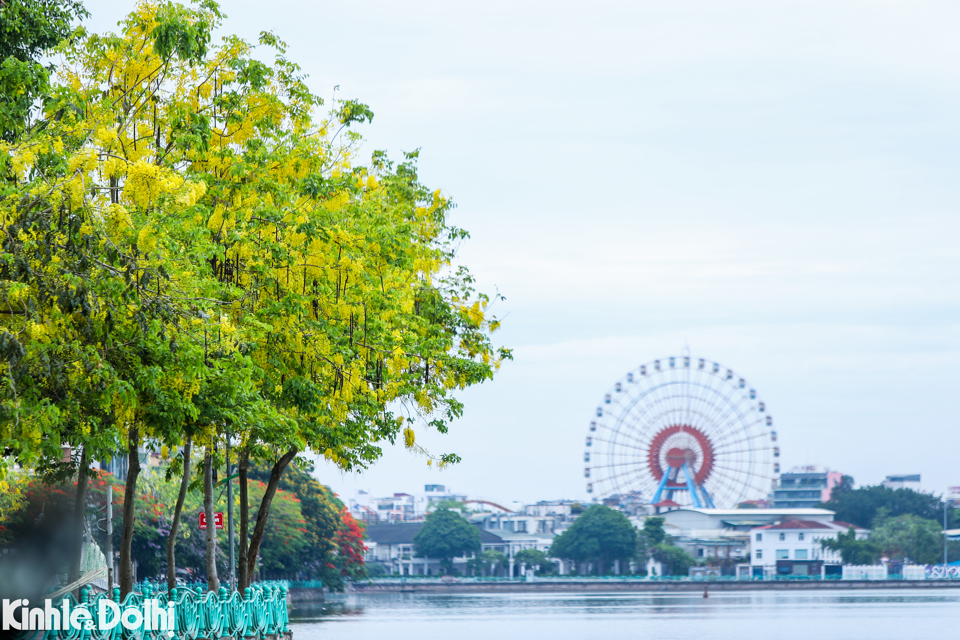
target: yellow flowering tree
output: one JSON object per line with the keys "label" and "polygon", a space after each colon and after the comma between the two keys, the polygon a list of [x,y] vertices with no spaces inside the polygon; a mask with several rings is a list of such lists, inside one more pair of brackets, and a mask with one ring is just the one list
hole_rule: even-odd
{"label": "yellow flowering tree", "polygon": [[[134,501],[142,443],[178,443],[187,425],[218,415],[216,411],[202,412],[193,400],[208,383],[229,376],[235,389],[251,376],[233,374],[246,368],[242,355],[208,349],[208,337],[217,324],[204,321],[205,296],[214,291],[197,269],[204,259],[193,252],[194,209],[205,184],[183,178],[184,159],[172,130],[144,140],[147,107],[161,103],[162,84],[155,81],[156,70],[123,40],[87,36],[63,47],[59,84],[46,102],[49,111],[44,126],[3,147],[3,172],[8,179],[0,203],[0,224],[4,229],[0,285],[3,307],[3,372],[7,384],[0,402],[0,439],[21,464],[59,473],[78,472],[77,513],[82,515],[87,468],[92,460],[108,459],[122,449],[129,459],[124,508],[120,582],[125,594],[132,588],[130,548],[134,524]],[[62,446],[81,452],[67,465],[60,462]],[[183,63],[196,54],[180,42],[175,53]],[[136,13],[126,23],[129,30],[143,24]],[[159,66],[175,66],[169,54]]]}
{"label": "yellow flowering tree", "polygon": [[[237,76],[212,74],[228,84],[209,91],[230,106],[209,119],[208,156],[190,166],[191,180],[201,175],[207,183],[208,227],[213,272],[223,283],[232,332],[256,364],[260,393],[288,420],[267,425],[248,423],[241,437],[241,474],[250,454],[273,465],[248,548],[246,510],[241,511],[241,585],[246,584],[255,569],[257,549],[264,534],[270,502],[285,468],[300,451],[312,449],[345,469],[365,466],[381,455],[380,443],[402,435],[408,447],[415,447],[413,427],[418,422],[442,431],[463,410],[453,391],[490,378],[508,350],[494,351],[488,336],[496,321],[485,316],[489,298],[474,293],[468,270],[451,268],[453,244],[467,235],[445,222],[452,203],[438,191],[429,191],[418,182],[414,152],[395,165],[377,153],[369,167],[352,164],[355,136],[338,137],[338,131],[373,115],[365,106],[351,101],[338,103],[330,120],[313,121],[313,109],[321,102],[308,91],[295,66],[284,58],[283,44],[266,33],[260,40],[278,51],[272,67],[251,60],[233,64],[244,71]],[[456,460],[455,455],[440,456],[440,465]]]}
{"label": "yellow flowering tree", "polygon": [[[328,117],[318,117],[320,103],[276,36],[262,34],[259,47],[274,51],[271,64],[250,44],[230,35],[214,46],[209,37],[223,17],[210,1],[189,9],[176,4],[141,2],[116,34],[84,34],[63,47],[58,88],[49,103],[48,125],[30,138],[3,147],[5,169],[13,178],[0,210],[9,245],[0,277],[9,309],[0,349],[10,383],[0,406],[4,438],[18,446],[24,461],[50,460],[68,440],[97,457],[123,442],[130,462],[121,549],[121,587],[130,590],[129,556],[139,448],[144,441],[177,448],[192,441],[204,448],[208,520],[212,521],[212,470],[227,432],[239,443],[241,480],[241,587],[252,577],[273,497],[285,467],[302,451],[316,451],[343,469],[364,467],[381,456],[381,444],[402,437],[407,447],[416,448],[414,427],[444,430],[464,410],[455,392],[490,378],[510,350],[493,348],[489,335],[499,324],[489,313],[490,297],[475,292],[469,271],[455,264],[454,248],[467,234],[447,223],[451,200],[419,183],[414,152],[395,164],[378,151],[366,166],[355,161],[360,139],[350,126],[374,117],[367,107],[354,101],[337,102]],[[249,543],[245,471],[251,460],[267,463],[271,472]],[[52,353],[62,368],[67,395],[37,373]],[[427,461],[446,464],[459,458],[447,453]],[[216,589],[216,569],[211,557],[209,583]],[[214,549],[215,529],[209,528],[207,548]]]}

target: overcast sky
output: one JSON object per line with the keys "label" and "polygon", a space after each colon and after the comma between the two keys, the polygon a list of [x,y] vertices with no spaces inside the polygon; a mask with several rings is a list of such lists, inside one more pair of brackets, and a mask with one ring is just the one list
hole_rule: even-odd
{"label": "overcast sky", "polygon": [[[820,464],[853,475],[859,484],[879,483],[887,473],[921,473],[924,487],[938,493],[960,482],[960,321],[960,182],[957,175],[960,144],[960,5],[953,2],[756,1],[651,2],[391,1],[343,2],[227,0],[227,30],[254,40],[261,29],[271,29],[290,44],[289,55],[309,74],[314,91],[368,102],[377,117],[362,128],[368,152],[421,149],[422,179],[458,202],[452,221],[473,233],[459,254],[486,290],[498,290],[508,298],[497,310],[508,316],[497,338],[516,352],[497,379],[465,394],[466,414],[446,436],[418,434],[431,451],[460,453],[463,463],[439,473],[401,448],[388,450],[378,466],[359,476],[321,464],[318,477],[347,498],[363,487],[379,494],[421,490],[427,481],[496,501],[586,497],[581,458],[590,414],[608,388],[631,368],[684,349],[732,368],[755,386],[778,424],[783,465]],[[133,2],[87,0],[93,29],[111,28]]]}

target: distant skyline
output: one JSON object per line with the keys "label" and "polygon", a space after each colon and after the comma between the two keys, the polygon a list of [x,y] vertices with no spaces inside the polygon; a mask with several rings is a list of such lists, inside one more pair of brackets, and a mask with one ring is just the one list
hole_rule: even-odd
{"label": "distant skyline", "polygon": [[[782,468],[815,463],[852,475],[859,484],[877,484],[888,474],[921,473],[923,488],[938,493],[960,482],[960,407],[960,215],[960,38],[960,4],[945,2],[565,2],[396,2],[338,3],[225,1],[226,29],[254,41],[260,29],[271,29],[289,44],[288,56],[303,67],[315,92],[368,102],[377,116],[358,130],[367,138],[363,154],[384,148],[393,156],[420,147],[421,178],[454,198],[453,223],[472,232],[458,256],[476,275],[481,289],[506,295],[497,312],[507,317],[495,339],[516,351],[496,379],[464,394],[466,412],[445,437],[417,429],[418,440],[434,452],[458,452],[464,462],[440,473],[398,446],[364,474],[343,474],[321,461],[317,476],[346,498],[362,487],[376,494],[419,491],[430,482],[494,501],[586,498],[581,455],[591,411],[613,383],[640,363],[682,352],[724,363],[755,385],[777,422]],[[89,29],[111,28],[134,3],[89,0]]]}

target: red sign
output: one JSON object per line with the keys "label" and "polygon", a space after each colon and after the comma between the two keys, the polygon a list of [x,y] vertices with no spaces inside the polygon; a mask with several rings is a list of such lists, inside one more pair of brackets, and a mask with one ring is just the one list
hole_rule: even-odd
{"label": "red sign", "polygon": [[[224,527],[224,514],[221,512],[214,512],[214,518],[216,529],[222,530]],[[206,516],[206,512],[199,512],[199,528],[204,531],[207,527]]]}

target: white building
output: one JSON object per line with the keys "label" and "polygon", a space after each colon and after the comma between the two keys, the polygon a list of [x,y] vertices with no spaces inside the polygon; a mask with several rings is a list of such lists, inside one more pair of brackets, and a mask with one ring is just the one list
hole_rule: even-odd
{"label": "white building", "polygon": [[469,519],[483,529],[502,536],[506,532],[524,534],[537,535],[547,539],[551,539],[570,526],[575,517],[570,515],[553,514],[541,515],[532,515],[525,512],[498,512],[494,513],[479,513],[471,515]]}
{"label": "white building", "polygon": [[502,552],[508,557],[508,575],[514,575],[514,564],[513,559],[516,553],[524,549],[535,549],[547,553],[555,537],[569,526],[575,517],[563,514],[562,508],[550,514],[546,509],[530,509],[534,514],[545,513],[547,515],[528,515],[526,508],[523,512],[503,513],[482,513],[470,515],[469,520],[480,527],[482,531],[497,535],[503,542]]}
{"label": "white building", "polygon": [[[833,521],[834,511],[813,508],[793,509],[708,509],[682,508],[660,513],[665,520],[664,525],[665,532],[672,537],[674,543],[696,558],[701,559],[715,558],[745,561],[750,553],[750,532],[753,528],[779,524],[786,521],[801,519],[827,523]],[[644,519],[636,519],[636,525],[642,529]]]}
{"label": "white building", "polygon": [[822,547],[822,540],[835,539],[839,533],[844,533],[853,527],[856,533],[856,539],[866,539],[870,532],[839,521],[807,520],[789,520],[776,524],[759,526],[750,530],[750,557],[751,573],[753,577],[772,577],[776,575],[821,575],[825,572],[824,565],[841,565],[840,553]]}
{"label": "white building", "polygon": [[903,474],[899,475],[888,475],[882,483],[882,486],[892,489],[910,489],[916,491],[920,491],[921,478],[921,474]]}

